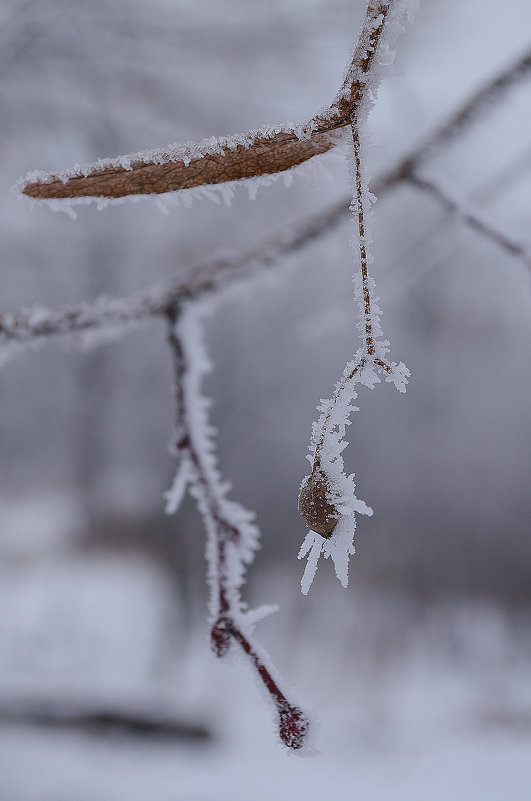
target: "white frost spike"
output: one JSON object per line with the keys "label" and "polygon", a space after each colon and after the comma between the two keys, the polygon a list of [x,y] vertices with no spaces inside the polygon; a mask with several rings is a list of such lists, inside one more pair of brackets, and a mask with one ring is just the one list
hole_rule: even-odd
{"label": "white frost spike", "polygon": [[187,488],[193,476],[189,459],[186,454],[184,455],[176,471],[174,479],[171,488],[164,493],[164,497],[166,502],[165,509],[166,514],[171,515],[176,513],[181,503]]}
{"label": "white frost spike", "polygon": [[[330,538],[326,539],[313,531],[309,531],[297,557],[301,559],[308,555],[308,559],[301,583],[302,594],[307,595],[317,571],[319,557],[322,552],[325,558],[331,558],[334,565],[336,575],[343,587],[348,587],[348,573],[349,557],[355,553],[354,538],[356,527],[355,514],[340,517],[333,534]],[[371,508],[367,507],[366,514],[372,515]]]}
{"label": "white frost spike", "polygon": [[280,608],[278,604],[264,604],[256,608],[242,613],[242,618],[245,623],[245,625],[251,632],[257,623],[278,612]]}
{"label": "white frost spike", "polygon": [[309,553],[308,559],[301,583],[301,588],[302,594],[307,595],[313,581],[317,569],[319,557],[321,553],[323,543],[325,540],[318,534],[310,530],[307,535],[299,552],[298,557],[300,559],[304,558]]}
{"label": "white frost spike", "polygon": [[394,363],[390,365],[393,371],[387,376],[386,381],[393,383],[398,391],[402,393],[406,393],[408,380],[411,375],[411,373],[404,363],[402,361],[397,365]]}

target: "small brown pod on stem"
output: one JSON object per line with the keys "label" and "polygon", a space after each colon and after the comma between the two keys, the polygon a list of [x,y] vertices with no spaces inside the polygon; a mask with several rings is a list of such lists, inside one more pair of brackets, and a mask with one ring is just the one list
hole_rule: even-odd
{"label": "small brown pod on stem", "polygon": [[308,527],[325,538],[329,538],[332,534],[338,521],[337,511],[329,499],[330,491],[328,479],[323,472],[317,471],[308,477],[301,488],[298,503],[298,511]]}

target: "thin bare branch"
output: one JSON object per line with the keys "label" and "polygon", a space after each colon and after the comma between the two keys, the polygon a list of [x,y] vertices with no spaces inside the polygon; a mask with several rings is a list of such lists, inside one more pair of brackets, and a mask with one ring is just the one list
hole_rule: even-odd
{"label": "thin bare branch", "polygon": [[[372,388],[381,380],[378,373],[383,371],[386,381],[392,381],[400,392],[405,392],[410,373],[402,362],[398,364],[386,361],[389,343],[384,339],[379,320],[380,311],[373,296],[374,282],[369,273],[370,256],[367,245],[370,240],[367,229],[366,210],[370,203],[368,186],[363,174],[360,128],[367,118],[361,105],[369,85],[368,81],[374,56],[374,51],[364,65],[364,81],[357,81],[355,76],[350,76],[357,102],[352,105],[350,120],[353,146],[352,172],[353,198],[350,206],[356,230],[356,273],[359,265],[359,275],[354,274],[354,291],[359,310],[359,326],[363,343],[346,366],[340,379],[335,385],[332,397],[321,401],[318,407],[321,416],[313,423],[310,449],[313,453],[312,473],[304,479],[300,489],[298,510],[309,530],[298,554],[299,559],[308,557],[301,583],[301,593],[307,594],[314,578],[321,552],[332,560],[337,578],[345,588],[348,584],[349,557],[353,555],[357,513],[372,515],[372,510],[356,496],[353,474],[347,475],[341,453],[347,445],[345,434],[351,412],[357,408],[351,404],[358,397],[354,385],[360,382]],[[392,15],[394,0],[380,7],[379,25],[383,28],[386,22]]]}
{"label": "thin bare branch", "polygon": [[477,120],[481,114],[490,109],[496,100],[518,82],[526,77],[531,71],[531,51],[528,50],[503,71],[499,73],[474,93],[446,120],[407,156],[396,165],[389,173],[384,176],[374,185],[373,190],[378,197],[403,180],[436,150],[449,142],[466,127]]}
{"label": "thin bare branch", "polygon": [[355,181],[356,194],[354,200],[355,204],[354,211],[357,223],[360,257],[361,280],[363,299],[363,305],[365,340],[366,349],[369,356],[373,356],[375,352],[371,309],[372,305],[368,271],[368,258],[366,242],[366,228],[364,215],[363,192],[361,169],[361,153],[359,132],[357,123],[352,123],[352,133],[354,149]]}
{"label": "thin bare branch", "polygon": [[427,191],[445,207],[457,213],[462,223],[469,226],[501,248],[518,258],[529,268],[531,256],[528,249],[519,242],[483,218],[480,212],[464,206],[438,184],[419,175],[419,167],[439,148],[446,145],[462,132],[465,127],[476,121],[481,114],[492,108],[492,104],[505,92],[531,72],[531,51],[527,51],[502,72],[498,74],[473,94],[441,125],[437,128],[418,146],[387,173],[376,178],[370,188],[377,197],[383,197],[401,183],[408,182],[415,185],[420,189]]}
{"label": "thin bare branch", "polygon": [[455,197],[439,183],[432,179],[410,172],[407,177],[408,182],[433,196],[445,208],[454,213],[461,222],[479,233],[500,248],[523,262],[531,270],[531,252],[519,241],[497,227],[489,220],[484,217],[477,211]]}
{"label": "thin bare branch", "polygon": [[264,268],[275,266],[286,256],[307,246],[324,234],[331,231],[347,216],[349,199],[345,199],[327,208],[324,213],[306,218],[277,235],[267,239],[256,247],[240,256],[214,259],[194,268],[183,271],[183,275],[167,284],[151,287],[142,292],[123,298],[109,298],[104,296],[91,303],[80,304],[54,310],[36,307],[0,314],[0,346],[12,345],[18,348],[37,347],[52,339],[88,333],[119,329],[140,324],[153,317],[162,316],[179,301],[222,289],[240,280],[247,279],[260,272]]}

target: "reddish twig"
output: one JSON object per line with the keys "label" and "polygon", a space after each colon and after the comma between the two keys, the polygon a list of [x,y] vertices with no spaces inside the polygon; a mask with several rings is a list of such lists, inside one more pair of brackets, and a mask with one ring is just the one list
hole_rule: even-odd
{"label": "reddish twig", "polygon": [[229,650],[231,639],[238,643],[259,675],[276,708],[279,734],[287,748],[297,750],[302,747],[309,728],[309,723],[302,710],[287,699],[274,669],[268,662],[268,657],[252,639],[244,605],[241,600],[240,589],[243,582],[245,565],[251,561],[257,544],[258,530],[251,522],[252,518],[247,512],[225,498],[226,491],[217,472],[207,428],[207,421],[200,418],[205,400],[196,393],[198,377],[191,376],[191,369],[198,371],[198,364],[191,364],[192,357],[185,336],[186,325],[182,325],[182,312],[177,306],[168,312],[169,328],[168,338],[173,360],[176,426],[175,449],[180,461],[179,469],[188,471],[187,481],[204,522],[207,534],[207,546],[208,572],[211,590],[210,610],[211,614],[211,645],[216,656],[223,657]]}

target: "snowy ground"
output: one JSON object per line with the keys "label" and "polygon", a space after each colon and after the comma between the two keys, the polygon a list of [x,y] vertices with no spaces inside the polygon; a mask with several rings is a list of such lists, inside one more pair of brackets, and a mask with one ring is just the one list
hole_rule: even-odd
{"label": "snowy ground", "polygon": [[[313,708],[315,754],[303,757],[285,753],[276,741],[266,700],[246,665],[238,658],[219,663],[210,655],[204,637],[206,628],[186,640],[175,622],[176,648],[164,647],[169,633],[160,622],[167,613],[167,589],[151,567],[136,561],[84,558],[82,570],[77,561],[59,563],[39,586],[34,574],[17,577],[18,593],[4,575],[1,701],[37,697],[53,699],[84,698],[88,704],[111,700],[121,706],[158,706],[208,727],[214,739],[195,745],[131,736],[102,735],[17,723],[0,723],[0,801],[245,801],[355,799],[366,801],[528,801],[531,796],[531,683],[524,623],[491,607],[471,604],[442,608],[419,616],[407,602],[353,592],[326,596],[328,586],[308,599],[307,618],[299,619],[287,610],[263,624],[261,633],[304,706]],[[290,581],[268,589],[291,596]]]}
{"label": "snowy ground", "polygon": [[[378,709],[379,697],[370,698],[371,718],[363,728],[354,723],[360,711],[352,688],[341,687],[342,704],[317,710],[322,726],[318,737],[321,753],[306,759],[284,753],[272,739],[267,713],[250,691],[242,694],[240,685],[234,686],[232,698],[237,699],[230,718],[230,731],[214,746],[190,748],[62,735],[24,727],[0,729],[1,801],[94,801],[98,799],[135,801],[181,799],[188,801],[270,801],[274,799],[305,799],[315,801],[345,797],[370,801],[529,801],[531,790],[531,698],[527,684],[527,715],[517,706],[512,717],[496,716],[496,695],[504,686],[491,686],[492,711],[488,714],[488,704],[475,710],[465,705],[465,697],[490,693],[487,686],[479,688],[473,674],[461,675],[458,670],[433,672],[417,667],[396,678],[393,703]],[[220,681],[212,669],[211,682]],[[366,698],[364,713],[368,714]]]}

